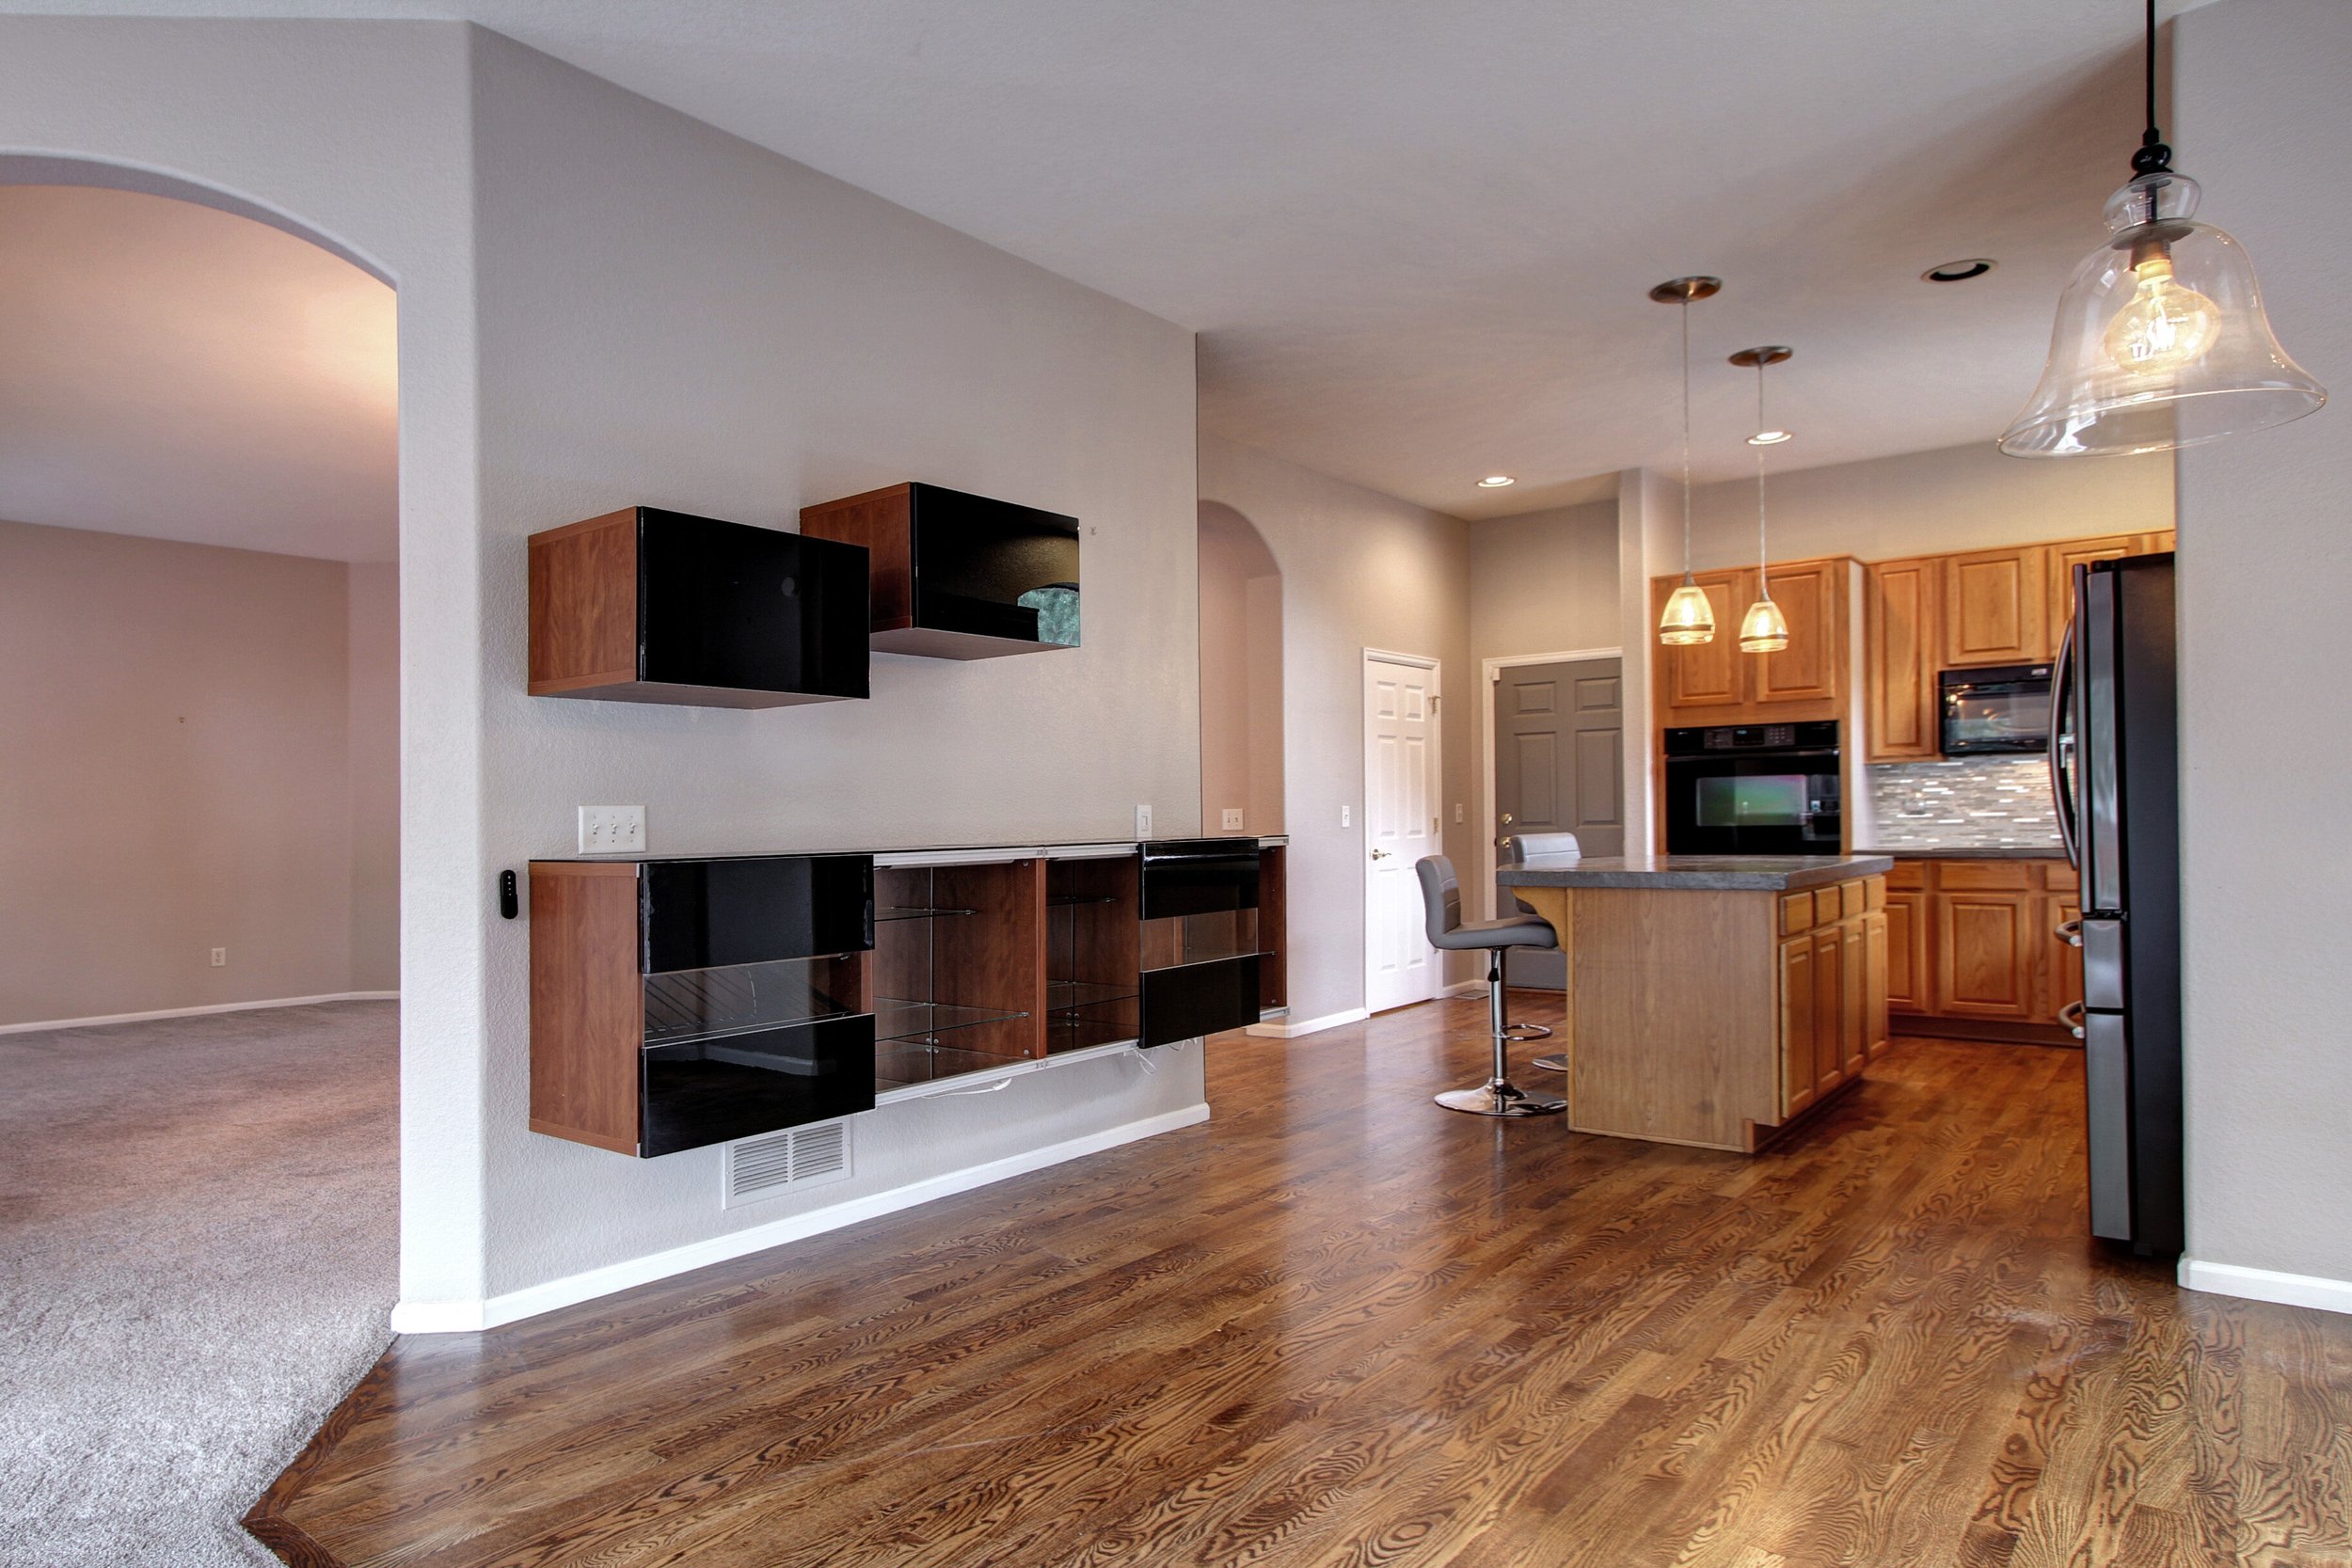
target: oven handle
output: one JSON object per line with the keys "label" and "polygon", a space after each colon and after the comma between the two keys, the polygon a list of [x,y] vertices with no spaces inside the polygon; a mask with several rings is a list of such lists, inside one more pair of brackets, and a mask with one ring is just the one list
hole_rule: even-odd
{"label": "oven handle", "polygon": [[1721,750],[1709,752],[1668,754],[1664,759],[1668,765],[1696,763],[1736,758],[1797,761],[1820,758],[1836,759],[1841,753],[1836,749],[1792,750],[1754,749],[1750,750]]}
{"label": "oven handle", "polygon": [[2070,693],[2073,681],[2076,633],[2076,620],[2070,616],[2053,665],[2047,748],[2055,817],[2070,866],[2080,869],[2079,836],[2074,797],[2067,782],[2066,759],[2075,741],[2064,723],[2070,713]]}

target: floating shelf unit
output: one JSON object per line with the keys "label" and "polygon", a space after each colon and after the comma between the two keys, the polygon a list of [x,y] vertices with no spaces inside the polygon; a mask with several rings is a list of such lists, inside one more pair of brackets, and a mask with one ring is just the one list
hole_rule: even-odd
{"label": "floating shelf unit", "polygon": [[866,968],[864,995],[870,997],[876,1026],[876,1089],[885,1091],[1044,1055],[1044,862],[1033,856],[996,863],[893,865],[876,872],[877,937]]}
{"label": "floating shelf unit", "polygon": [[532,695],[746,708],[865,698],[868,695],[867,559],[854,545],[645,507],[633,507],[530,536],[529,556],[529,689]]}
{"label": "floating shelf unit", "polygon": [[1047,863],[1047,1052],[1055,1054],[1140,1038],[1139,862],[1132,847],[1111,855],[1055,858]]}
{"label": "floating shelf unit", "polygon": [[870,641],[876,650],[954,659],[974,659],[1077,644],[1079,638],[1079,524],[1074,517],[913,482],[808,507],[800,513],[803,536],[861,546],[870,553],[872,577]]}
{"label": "floating shelf unit", "polygon": [[864,1004],[863,974],[873,931],[871,857],[842,855],[643,862],[533,862],[531,866],[531,1128],[630,1156],[654,1157],[872,1108],[876,1020]]}

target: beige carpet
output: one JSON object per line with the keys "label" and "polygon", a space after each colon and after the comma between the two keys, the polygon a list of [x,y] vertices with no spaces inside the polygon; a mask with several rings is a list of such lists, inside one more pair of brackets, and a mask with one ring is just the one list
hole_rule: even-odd
{"label": "beige carpet", "polygon": [[0,1037],[0,1563],[11,1568],[195,1568],[275,1562],[235,1522],[383,1348],[396,1287],[396,1003],[328,1005]]}

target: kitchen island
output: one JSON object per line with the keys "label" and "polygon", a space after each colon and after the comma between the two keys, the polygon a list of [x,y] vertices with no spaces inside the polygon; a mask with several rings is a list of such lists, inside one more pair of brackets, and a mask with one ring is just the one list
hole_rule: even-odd
{"label": "kitchen island", "polygon": [[1888,856],[1535,857],[1499,875],[1503,887],[1553,925],[1566,959],[1567,1117],[1576,1131],[1753,1153],[1862,1075],[1887,1040],[1885,877]]}

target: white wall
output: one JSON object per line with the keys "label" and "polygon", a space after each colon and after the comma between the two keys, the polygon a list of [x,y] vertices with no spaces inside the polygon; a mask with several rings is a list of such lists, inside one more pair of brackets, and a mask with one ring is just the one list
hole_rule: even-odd
{"label": "white wall", "polygon": [[[1461,708],[1475,702],[1476,668],[1469,657],[1469,524],[1216,438],[1200,441],[1200,498],[1230,507],[1250,522],[1265,541],[1282,573],[1284,598],[1285,819],[1289,838],[1289,979],[1292,1020],[1304,1023],[1364,1006],[1363,653],[1366,647],[1434,657],[1439,660],[1445,851],[1462,866],[1475,863],[1475,826],[1454,823],[1454,807],[1475,799],[1474,728]],[[1458,978],[1469,967],[1456,961],[1448,972]]]}
{"label": "white wall", "polygon": [[399,987],[400,765],[398,601],[398,568],[391,563],[354,562],[347,567],[347,702],[351,864],[349,915],[352,955],[351,990],[389,991]]}
{"label": "white wall", "polygon": [[[2169,529],[2174,520],[2173,466],[2163,454],[2081,461],[2032,461],[2009,458],[1988,442],[1767,475],[1771,557],[1778,562],[1848,553],[1865,561]],[[1694,492],[1693,558],[1698,570],[1753,563],[1756,551],[1756,495],[1753,478],[1699,486]]]}
{"label": "white wall", "polygon": [[[1200,508],[1199,561],[1200,696],[1201,733],[1201,821],[1208,835],[1235,832],[1250,837],[1283,833],[1281,578],[1269,549],[1246,519],[1227,506],[1210,501]],[[1239,808],[1244,817],[1237,831],[1224,828],[1223,811]]]}
{"label": "white wall", "polygon": [[396,734],[388,713],[352,708],[366,670],[388,668],[394,642],[389,619],[347,615],[347,582],[356,569],[336,562],[0,521],[0,662],[22,677],[0,686],[0,734],[10,737],[0,782],[0,1026],[391,988],[396,983],[397,932],[389,922],[353,918],[380,900],[381,881],[359,893],[360,844],[372,860],[397,835]]}
{"label": "white wall", "polygon": [[[1129,833],[1136,801],[1153,802],[1163,832],[1198,831],[1192,344],[1185,332],[487,34],[446,24],[211,23],[0,18],[0,146],[51,157],[92,157],[186,180],[317,232],[397,283],[402,369],[403,1300],[415,1308],[465,1305],[777,1219],[795,1200],[721,1212],[716,1150],[639,1164],[527,1132],[527,925],[496,917],[495,874],[536,855],[569,854],[578,802],[644,802],[654,848],[673,852],[1110,837]],[[638,500],[762,524],[789,524],[803,504],[914,477],[1072,512],[1085,519],[1086,647],[977,664],[878,659],[871,704],[741,713],[532,700],[523,694],[525,535]],[[1199,1053],[1040,1071],[1001,1093],[879,1112],[859,1133],[859,1182],[818,1190],[831,1202],[1200,1102]]]}
{"label": "white wall", "polygon": [[[2343,692],[2344,607],[2352,601],[2352,448],[2344,402],[2352,393],[2352,314],[2342,306],[2344,260],[2352,245],[2342,156],[2352,141],[2352,10],[2338,0],[2222,0],[2173,23],[2176,163],[2204,185],[2204,217],[2235,234],[2255,262],[2280,341],[2338,400],[2301,422],[2180,453],[2180,561],[2189,1166],[2188,1253],[2197,1261],[2352,1282],[2352,973],[2344,961],[2352,896],[2339,847],[2352,749]],[[2352,1283],[2333,1299],[2352,1310]]]}

